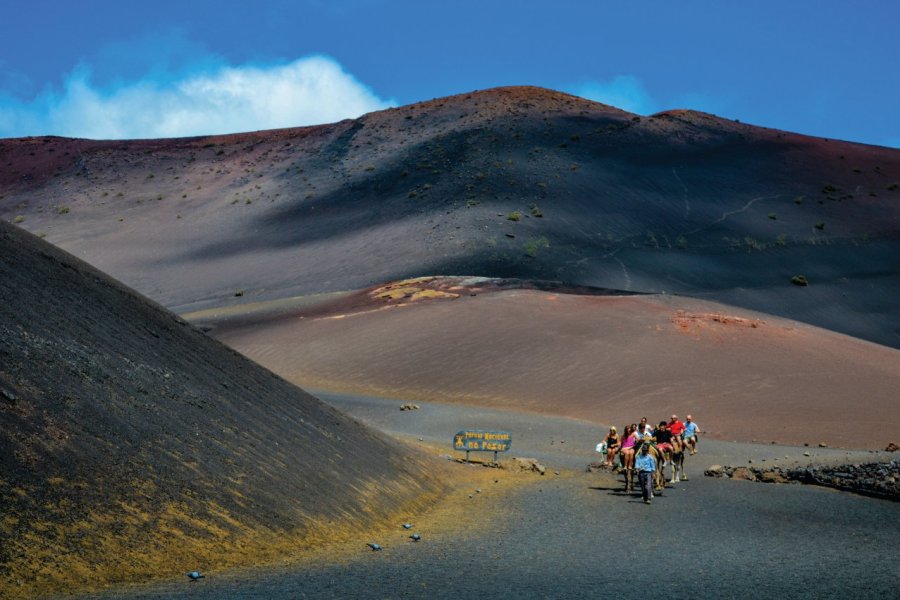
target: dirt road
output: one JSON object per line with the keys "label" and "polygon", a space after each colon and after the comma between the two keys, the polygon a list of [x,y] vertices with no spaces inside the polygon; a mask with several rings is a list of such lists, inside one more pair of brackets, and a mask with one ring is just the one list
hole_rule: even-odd
{"label": "dirt road", "polygon": [[[896,560],[896,540],[900,539],[900,504],[799,484],[778,485],[706,478],[701,471],[710,463],[747,464],[820,460],[866,460],[870,453],[701,440],[700,453],[688,462],[689,481],[672,485],[648,507],[635,496],[623,493],[619,481],[612,476],[585,473],[584,466],[596,457],[592,451],[602,428],[586,421],[422,402],[420,411],[398,411],[400,402],[320,393],[320,397],[371,425],[416,443],[445,445],[449,454],[452,433],[466,427],[501,428],[513,433],[512,456],[538,457],[547,467],[547,474],[497,502],[487,503],[478,528],[457,534],[422,531],[423,541],[386,544],[383,552],[371,552],[361,539],[359,553],[347,559],[255,572],[214,574],[194,584],[186,580],[133,591],[127,597],[120,591],[90,598],[230,598],[275,600],[301,598],[444,598],[486,594],[520,598],[644,597],[654,589],[670,598],[753,597],[821,598],[848,595],[858,599],[895,596],[900,585],[900,572]],[[453,500],[472,503],[472,511],[481,510],[478,493]]]}

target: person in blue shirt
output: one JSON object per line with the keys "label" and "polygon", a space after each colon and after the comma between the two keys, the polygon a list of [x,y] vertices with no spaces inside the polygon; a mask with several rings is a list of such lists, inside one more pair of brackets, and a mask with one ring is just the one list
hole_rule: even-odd
{"label": "person in blue shirt", "polygon": [[635,467],[638,471],[639,481],[644,503],[651,504],[653,485],[653,476],[656,470],[656,462],[654,458],[649,452],[650,444],[646,443],[641,445],[641,449],[635,460]]}
{"label": "person in blue shirt", "polygon": [[692,421],[692,416],[687,414],[684,426],[683,439],[685,443],[690,449],[690,454],[692,455],[696,454],[697,438],[697,433],[700,431],[698,425]]}

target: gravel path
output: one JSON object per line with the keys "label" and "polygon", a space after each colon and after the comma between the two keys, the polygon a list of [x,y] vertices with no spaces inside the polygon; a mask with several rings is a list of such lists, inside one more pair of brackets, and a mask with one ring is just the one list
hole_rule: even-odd
{"label": "gravel path", "polygon": [[[586,474],[583,467],[597,456],[591,451],[602,428],[582,421],[466,407],[421,403],[421,410],[399,412],[399,402],[322,393],[318,396],[364,421],[390,433],[449,447],[453,432],[467,427],[502,428],[513,433],[513,448],[509,455],[537,457],[549,468],[546,477],[510,495],[502,517],[486,519],[480,531],[430,537],[424,531],[422,543],[396,544],[379,553],[364,551],[346,561],[246,574],[224,574],[193,583],[185,581],[135,591],[126,597],[138,599],[191,598],[291,599],[296,598],[446,598],[477,594],[544,598],[637,597],[664,586],[666,598],[719,597],[880,598],[897,596],[900,583],[896,544],[900,537],[900,504],[799,484],[776,485],[702,477],[702,470],[711,463],[783,462],[793,464],[814,460],[865,460],[871,453],[720,442],[702,439],[699,454],[688,461],[689,481],[670,486],[650,507],[622,491],[619,481],[609,474]],[[122,592],[91,598],[123,598]]]}

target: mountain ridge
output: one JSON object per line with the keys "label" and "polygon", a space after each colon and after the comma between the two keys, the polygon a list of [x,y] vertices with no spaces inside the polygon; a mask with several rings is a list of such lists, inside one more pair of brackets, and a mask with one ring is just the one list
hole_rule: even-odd
{"label": "mountain ridge", "polygon": [[[894,258],[900,253],[900,151],[767,129],[691,111],[667,111],[644,117],[544,88],[514,87],[467,93],[385,110],[328,125],[189,139],[84,143],[66,140],[0,142],[0,215],[62,246],[172,308],[187,311],[245,301],[358,288],[425,274],[467,274],[562,281],[576,285],[695,296],[797,319],[900,348],[900,311],[886,299],[900,293]],[[811,284],[802,290],[790,283],[799,274]],[[70,153],[65,167],[53,157]]]}

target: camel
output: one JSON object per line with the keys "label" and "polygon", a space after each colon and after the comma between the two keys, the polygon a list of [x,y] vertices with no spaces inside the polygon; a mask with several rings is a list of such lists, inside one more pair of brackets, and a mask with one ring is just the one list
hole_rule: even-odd
{"label": "camel", "polygon": [[685,472],[684,465],[686,454],[686,448],[684,443],[678,436],[674,436],[671,443],[673,449],[670,454],[669,459],[671,462],[671,477],[670,482],[674,483],[682,481],[689,481]]}
{"label": "camel", "polygon": [[[671,474],[670,483],[675,483],[683,480],[687,480],[684,470],[684,462],[686,445],[682,439],[678,436],[672,436],[668,444],[660,444],[663,459],[662,464],[663,467],[667,464],[671,465]],[[665,469],[660,468],[661,472]],[[662,475],[663,480],[666,478]]]}

